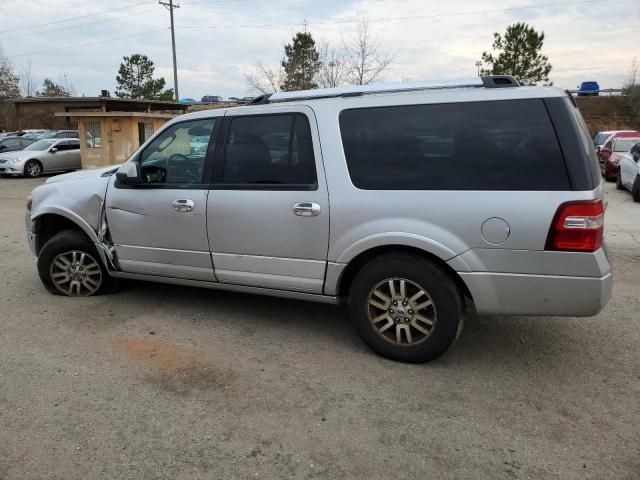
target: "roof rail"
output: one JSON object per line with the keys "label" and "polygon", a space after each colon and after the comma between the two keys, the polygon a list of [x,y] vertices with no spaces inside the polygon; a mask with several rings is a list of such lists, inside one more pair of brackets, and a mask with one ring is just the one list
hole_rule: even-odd
{"label": "roof rail", "polygon": [[305,100],[360,96],[370,94],[403,92],[462,88],[492,88],[515,87],[520,85],[514,77],[505,75],[474,77],[450,80],[438,81],[413,82],[389,84],[379,83],[380,84],[347,86],[331,88],[281,92],[259,96],[252,101],[249,105],[256,105]]}

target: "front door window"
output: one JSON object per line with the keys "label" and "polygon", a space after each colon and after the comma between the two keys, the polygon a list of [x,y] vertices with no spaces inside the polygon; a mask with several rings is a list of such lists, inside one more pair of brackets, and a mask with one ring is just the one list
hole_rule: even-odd
{"label": "front door window", "polygon": [[214,129],[216,119],[208,119],[187,121],[174,124],[153,140],[143,151],[140,158],[142,175],[145,183],[154,184],[198,184],[203,183],[204,166],[206,154]]}

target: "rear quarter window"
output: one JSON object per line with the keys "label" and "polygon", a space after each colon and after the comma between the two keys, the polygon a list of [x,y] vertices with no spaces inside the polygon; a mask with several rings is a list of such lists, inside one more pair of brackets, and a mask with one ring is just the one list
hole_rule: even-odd
{"label": "rear quarter window", "polygon": [[570,185],[562,152],[543,100],[518,100],[382,107],[345,110],[340,115],[341,136],[347,164],[352,183],[359,189],[397,190],[570,190]]}

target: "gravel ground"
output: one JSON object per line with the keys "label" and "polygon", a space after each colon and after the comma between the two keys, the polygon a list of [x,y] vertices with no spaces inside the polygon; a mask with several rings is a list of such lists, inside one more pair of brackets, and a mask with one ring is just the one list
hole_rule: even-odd
{"label": "gravel ground", "polygon": [[614,299],[599,316],[591,318],[470,317],[456,346],[444,357],[427,365],[405,365],[376,357],[355,335],[343,309],[313,303],[143,283],[130,283],[117,295],[74,300],[47,294],[36,276],[35,263],[24,238],[23,215],[26,195],[40,180],[0,179],[0,209],[0,479],[169,478],[173,479],[290,478],[370,479],[407,478],[477,478],[640,479],[640,281],[640,205],[608,183],[607,237],[615,270]]}

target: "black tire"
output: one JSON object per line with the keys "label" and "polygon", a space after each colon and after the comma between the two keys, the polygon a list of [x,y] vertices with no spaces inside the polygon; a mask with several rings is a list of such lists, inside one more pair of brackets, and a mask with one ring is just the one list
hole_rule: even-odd
{"label": "black tire", "polygon": [[621,174],[620,169],[618,169],[616,177],[616,189],[619,190],[623,190],[625,189],[622,183],[621,178]]}
{"label": "black tire", "polygon": [[[351,286],[349,296],[349,309],[357,331],[368,346],[377,353],[391,359],[411,363],[421,363],[430,361],[444,354],[456,339],[463,321],[463,300],[457,285],[444,270],[430,261],[418,255],[398,253],[381,256],[366,264],[356,275]],[[402,307],[400,301],[395,314],[401,311],[404,317],[384,318],[385,325],[393,321],[386,334],[380,333],[381,327],[376,328],[370,318],[374,315],[369,300],[375,287],[384,288],[387,279],[394,279],[398,283],[402,278],[410,282],[406,288],[421,288],[430,298],[432,306],[425,307],[431,311],[432,327],[427,335],[413,330],[412,337],[416,339],[415,345],[401,345],[403,339],[402,328],[412,328],[415,319],[408,314],[417,313],[409,309],[412,305],[416,308],[417,301],[409,302],[408,307]],[[386,337],[394,334],[400,336],[400,343]],[[380,316],[388,314],[385,310],[379,309]],[[404,334],[404,339],[408,341],[408,335]]]}
{"label": "black tire", "polygon": [[42,165],[39,161],[35,160],[30,160],[25,163],[24,170],[24,176],[30,178],[35,178],[39,177],[42,173]]}
{"label": "black tire", "polygon": [[640,175],[637,175],[634,181],[631,192],[634,202],[640,202]]}
{"label": "black tire", "polygon": [[[93,243],[88,239],[84,233],[76,230],[65,230],[56,234],[46,242],[39,252],[37,263],[38,274],[44,286],[49,292],[57,295],[76,296],[90,296],[103,293],[112,293],[116,291],[118,286],[118,281],[109,275],[100,258]],[[100,281],[98,286],[93,293],[76,295],[60,289],[55,285],[52,276],[52,264],[58,255],[61,255],[71,251],[75,251],[86,254],[90,259],[95,261],[100,270]]]}

